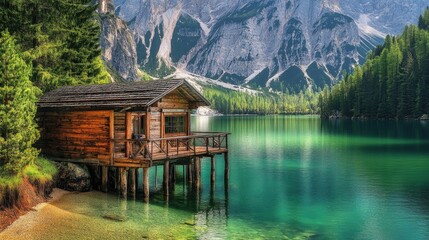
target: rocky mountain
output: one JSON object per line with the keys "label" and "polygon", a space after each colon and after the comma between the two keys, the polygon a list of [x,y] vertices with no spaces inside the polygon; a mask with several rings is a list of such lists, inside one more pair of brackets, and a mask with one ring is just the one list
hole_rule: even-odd
{"label": "rocky mountain", "polygon": [[[416,21],[417,17],[428,4],[428,0],[383,0],[377,1],[361,0],[196,0],[115,0],[115,14],[109,14],[109,20],[103,20],[103,38],[110,39],[102,46],[105,50],[105,57],[114,68],[133,75],[130,79],[134,77],[131,67],[135,63],[149,73],[156,76],[164,76],[172,73],[176,69],[219,81],[253,88],[266,87],[276,90],[298,91],[310,87],[316,88],[334,83],[341,75],[343,70],[351,71],[355,64],[363,61],[368,51],[381,42],[386,34],[397,34],[405,25]],[[135,46],[129,40],[127,26],[116,17],[123,19],[129,27]],[[125,39],[126,44],[120,44]]]}
{"label": "rocky mountain", "polygon": [[116,80],[127,81],[134,81],[138,80],[139,69],[137,63],[137,57],[136,46],[132,32],[128,27],[127,23],[118,17],[114,15],[114,5],[113,0],[98,0],[98,13],[100,17],[101,27],[101,31],[100,38],[102,51],[102,57],[113,76],[115,76]]}

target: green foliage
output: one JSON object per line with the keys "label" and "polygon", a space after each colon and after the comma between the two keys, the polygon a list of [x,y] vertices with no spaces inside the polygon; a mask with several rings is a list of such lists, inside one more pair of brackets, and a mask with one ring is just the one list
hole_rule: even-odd
{"label": "green foliage", "polygon": [[204,90],[204,95],[212,104],[215,109],[226,114],[304,114],[311,114],[319,112],[318,101],[318,94],[311,90],[309,90],[295,94],[272,94],[268,93],[254,94],[231,90],[222,89],[218,87],[206,87]]}
{"label": "green foliage", "polygon": [[429,10],[428,12],[429,6],[424,13],[424,14],[419,17],[418,26],[421,29],[425,30],[429,30]]}
{"label": "green foliage", "polygon": [[38,88],[33,86],[32,82],[30,81],[31,67],[26,64],[22,57],[22,53],[18,51],[15,41],[7,32],[1,34],[0,43],[0,166],[1,174],[19,174],[25,167],[35,161],[39,153],[39,151],[32,147],[32,146],[39,137],[39,133],[34,119],[36,112],[36,107],[35,103],[40,92]]}
{"label": "green foliage", "polygon": [[100,28],[94,15],[95,7],[90,0],[33,0],[23,1],[14,0],[0,2],[0,30],[8,30],[16,39],[26,53],[26,58],[32,62],[33,68],[31,78],[34,84],[44,91],[48,91],[63,85],[70,85],[94,83],[104,83],[109,81],[109,76],[102,62],[98,36]]}
{"label": "green foliage", "polygon": [[[0,190],[11,189],[16,189],[21,185],[22,181],[23,180],[22,175],[11,174],[7,173],[3,173],[0,178]],[[1,190],[0,193],[0,210],[2,201],[5,196],[3,192]]]}
{"label": "green foliage", "polygon": [[420,17],[419,26],[407,26],[401,36],[397,37],[386,36],[384,45],[376,48],[368,55],[368,59],[362,67],[356,67],[354,73],[350,75],[346,75],[340,83],[333,87],[330,93],[324,92],[321,96],[321,111],[322,117],[327,117],[330,115],[339,113],[343,116],[348,117],[389,118],[397,118],[418,117],[429,112],[429,32],[426,23],[429,23],[429,9],[427,9],[423,16]]}
{"label": "green foliage", "polygon": [[43,184],[47,182],[52,181],[53,177],[57,173],[57,169],[55,165],[52,162],[45,158],[38,158],[35,164],[30,165],[25,168],[24,172],[25,176],[27,176],[31,182],[38,182]]}

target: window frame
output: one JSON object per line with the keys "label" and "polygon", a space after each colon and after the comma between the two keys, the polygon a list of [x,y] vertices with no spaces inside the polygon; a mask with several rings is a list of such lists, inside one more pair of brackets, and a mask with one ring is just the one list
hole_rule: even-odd
{"label": "window frame", "polygon": [[187,115],[186,113],[182,113],[178,114],[176,113],[174,114],[165,114],[164,117],[164,127],[163,125],[165,135],[186,135],[188,130],[188,122]]}

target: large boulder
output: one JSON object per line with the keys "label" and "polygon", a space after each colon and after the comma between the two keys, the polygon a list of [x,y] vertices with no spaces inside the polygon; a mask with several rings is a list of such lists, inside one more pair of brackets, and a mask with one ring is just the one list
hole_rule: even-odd
{"label": "large boulder", "polygon": [[424,114],[418,119],[423,120],[429,120],[429,115],[428,114]]}
{"label": "large boulder", "polygon": [[91,176],[87,167],[83,165],[73,164],[75,163],[60,162],[62,163],[57,163],[58,173],[56,177],[56,183],[57,187],[69,191],[74,191],[85,192],[91,190]]}

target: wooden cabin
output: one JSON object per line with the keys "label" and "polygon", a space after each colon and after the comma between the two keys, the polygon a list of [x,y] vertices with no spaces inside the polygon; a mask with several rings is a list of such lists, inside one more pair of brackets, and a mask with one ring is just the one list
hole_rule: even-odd
{"label": "wooden cabin", "polygon": [[217,154],[225,154],[227,160],[228,145],[228,133],[212,133],[192,132],[190,116],[191,110],[211,104],[189,83],[181,78],[171,80],[159,80],[129,83],[118,83],[99,85],[69,86],[59,88],[46,94],[39,100],[37,117],[41,133],[39,144],[43,154],[57,161],[66,161],[95,164],[107,167],[136,168],[148,168],[152,166],[170,164],[189,164],[190,160],[207,156],[212,157]]}

